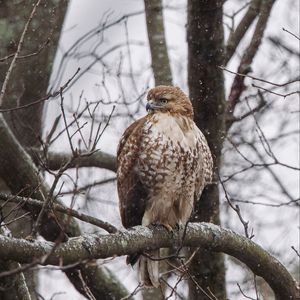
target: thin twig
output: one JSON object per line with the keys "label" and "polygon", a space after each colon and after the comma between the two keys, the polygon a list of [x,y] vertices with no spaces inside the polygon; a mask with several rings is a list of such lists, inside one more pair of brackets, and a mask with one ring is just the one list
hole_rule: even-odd
{"label": "thin twig", "polygon": [[119,300],[126,300],[130,299],[135,295],[142,290],[143,286],[142,282],[141,284],[140,282],[135,289],[130,294],[125,297],[124,297]]}
{"label": "thin twig", "polygon": [[246,298],[252,300],[257,300],[257,299],[247,296],[242,290],[238,282],[237,285],[239,289],[241,294]]}
{"label": "thin twig", "polygon": [[300,91],[295,91],[288,93],[284,94],[272,91],[272,90],[258,86],[254,84],[252,84],[252,86],[259,89],[272,94],[285,98],[286,98],[292,95],[296,94],[300,94]]}
{"label": "thin twig", "polygon": [[82,274],[81,270],[77,270],[79,278],[82,284],[82,286],[84,290],[87,297],[91,300],[96,300],[96,299],[88,286],[83,277]]}
{"label": "thin twig", "polygon": [[65,129],[67,133],[69,143],[72,153],[73,156],[76,156],[77,150],[76,152],[73,146],[71,136],[69,131],[69,127],[67,123],[64,107],[64,102],[63,92],[61,88],[60,90],[60,95],[61,103],[60,105],[63,118],[64,121]]}
{"label": "thin twig", "polygon": [[246,74],[235,72],[228,69],[223,66],[217,66],[221,69],[232,74],[240,76],[249,78],[254,80],[259,81],[272,85],[279,87],[283,87],[290,84],[297,82],[300,82],[300,80],[299,78],[291,80],[281,84],[273,82],[260,78]]}
{"label": "thin twig", "polygon": [[300,38],[296,35],[290,31],[284,28],[282,28],[282,30],[288,33],[293,36],[297,39],[300,40]]}
{"label": "thin twig", "polygon": [[294,246],[291,246],[292,250],[294,250],[298,257],[300,258],[300,254]]}
{"label": "thin twig", "polygon": [[[24,55],[20,55],[16,58],[19,59],[24,59],[29,58],[35,56],[36,56],[48,45],[50,41],[50,37],[47,38],[47,39],[35,52]],[[12,53],[14,54],[10,54],[2,58],[0,58],[0,62],[4,62],[4,61],[9,59],[15,56],[16,53]]]}
{"label": "thin twig", "polygon": [[249,221],[245,221],[242,216],[241,213],[240,209],[238,205],[234,205],[230,199],[229,195],[228,194],[224,184],[220,177],[220,176],[218,173],[219,180],[223,189],[225,196],[226,199],[229,205],[237,214],[244,228],[245,236],[250,239],[251,239],[255,236],[253,234],[249,235],[248,229]]}
{"label": "thin twig", "polygon": [[[38,104],[45,101],[49,100],[50,98],[54,98],[58,96],[59,95],[61,90],[64,91],[69,85],[79,72],[80,70],[80,68],[78,68],[74,74],[65,84],[60,87],[60,90],[52,93],[50,93],[44,97],[32,102],[21,106],[15,107],[10,108],[0,109],[0,113],[4,113],[18,110],[25,109]],[[1,104],[0,106],[1,108]]]}
{"label": "thin twig", "polygon": [[[56,211],[66,214],[70,215],[78,219],[87,223],[89,223],[105,230],[110,233],[114,233],[118,231],[118,229],[111,224],[107,222],[105,222],[96,218],[77,211],[56,203],[55,202],[52,206],[52,210],[55,212]],[[36,207],[42,207],[43,205],[43,201],[38,200],[26,197],[27,198],[14,195],[8,195],[1,193],[0,194],[0,199],[9,201],[22,203],[30,205]],[[49,210],[49,208],[46,209]]]}

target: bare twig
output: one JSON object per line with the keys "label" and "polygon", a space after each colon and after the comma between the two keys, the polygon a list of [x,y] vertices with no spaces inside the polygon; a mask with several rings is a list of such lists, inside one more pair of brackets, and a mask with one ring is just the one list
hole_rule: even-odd
{"label": "bare twig", "polygon": [[[0,109],[0,113],[4,113],[22,109],[25,109],[38,104],[45,101],[49,100],[50,98],[54,98],[58,96],[59,95],[61,90],[64,91],[69,85],[76,76],[80,70],[80,68],[78,68],[74,74],[65,84],[60,87],[60,90],[52,93],[50,93],[46,96],[42,98],[27,104],[21,106],[3,109]],[[0,106],[1,108],[1,104]]]}
{"label": "bare twig", "polygon": [[64,98],[62,93],[62,89],[60,89],[60,95],[61,103],[60,105],[63,118],[66,132],[67,132],[68,139],[71,150],[74,157],[77,156],[77,149],[76,152],[73,146],[72,139],[72,138],[69,131],[69,127],[67,123],[64,107]]}
{"label": "bare twig", "polygon": [[82,274],[81,270],[77,270],[79,278],[82,284],[82,286],[84,290],[87,297],[91,300],[96,300],[96,299],[92,293],[90,289],[86,283],[82,275]]}
{"label": "bare twig", "polygon": [[250,78],[254,80],[264,82],[262,83],[267,83],[271,85],[273,85],[279,87],[283,87],[296,82],[300,82],[300,80],[299,78],[295,79],[282,83],[277,83],[269,81],[264,79],[249,75],[250,74],[245,74],[232,71],[228,69],[223,66],[217,66],[221,69],[232,74],[244,77]]}
{"label": "bare twig", "polygon": [[292,95],[299,94],[300,96],[300,91],[295,91],[288,93],[285,94],[272,91],[272,90],[258,86],[254,84],[252,84],[252,86],[259,89],[272,94],[285,98],[286,98]]}
{"label": "bare twig", "polygon": [[282,30],[288,33],[297,39],[300,40],[300,38],[295,34],[288,30],[284,28],[282,28]]}
{"label": "bare twig", "polygon": [[235,202],[239,202],[247,204],[259,205],[264,206],[278,208],[283,206],[290,207],[294,207],[289,205],[293,204],[297,206],[300,206],[300,198],[291,200],[287,202],[276,204],[270,203],[266,203],[257,201],[243,200],[239,199],[235,199],[231,198],[231,200]]}
{"label": "bare twig", "polygon": [[247,296],[243,291],[239,283],[237,283],[237,285],[241,294],[246,298],[252,300],[257,300],[257,299]]}
{"label": "bare twig", "polygon": [[143,286],[143,284],[139,283],[135,289],[130,294],[125,297],[124,297],[119,300],[126,300],[130,299],[135,295],[142,290]]}
{"label": "bare twig", "polygon": [[294,251],[299,258],[300,258],[300,254],[294,246],[291,246],[292,250],[294,250]]}
{"label": "bare twig", "polygon": [[[24,59],[38,55],[49,43],[50,41],[50,37],[48,37],[46,41],[34,52],[29,54],[23,55],[18,55],[17,59]],[[16,53],[15,53],[8,55],[2,58],[0,58],[0,62],[4,62],[4,61],[9,59],[15,56]]]}
{"label": "bare twig", "polygon": [[240,209],[238,205],[234,205],[230,199],[229,195],[228,194],[224,184],[220,177],[220,176],[218,173],[219,181],[223,189],[225,196],[226,199],[229,205],[237,214],[244,228],[245,236],[250,239],[252,239],[254,236],[252,232],[250,236],[248,230],[249,221],[245,221],[242,216],[241,213]]}
{"label": "bare twig", "polygon": [[259,111],[263,108],[266,107],[267,103],[264,98],[261,92],[259,91],[258,90],[259,101],[257,105],[257,106],[240,116],[236,117],[232,114],[228,115],[226,115],[226,127],[227,131],[229,130],[232,124],[236,122],[241,121]]}
{"label": "bare twig", "polygon": [[[77,211],[73,209],[71,209],[60,204],[54,203],[52,206],[51,210],[55,212],[56,211],[69,215],[70,215],[82,221],[99,227],[105,230],[110,233],[114,233],[118,231],[116,227],[115,227],[111,224]],[[26,204],[37,207],[41,207],[43,206],[43,202],[38,200],[26,197],[22,197],[14,195],[8,195],[1,193],[0,194],[0,199],[3,200],[20,203]],[[51,208],[47,208],[48,211]]]}

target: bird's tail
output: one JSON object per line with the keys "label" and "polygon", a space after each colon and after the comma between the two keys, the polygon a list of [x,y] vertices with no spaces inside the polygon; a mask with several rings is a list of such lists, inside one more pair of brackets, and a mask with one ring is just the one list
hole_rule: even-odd
{"label": "bird's tail", "polygon": [[159,258],[159,249],[156,250],[153,250],[147,253],[154,259],[152,259],[144,256],[140,256],[138,263],[138,272],[140,281],[147,287],[159,287],[159,261],[154,258]]}

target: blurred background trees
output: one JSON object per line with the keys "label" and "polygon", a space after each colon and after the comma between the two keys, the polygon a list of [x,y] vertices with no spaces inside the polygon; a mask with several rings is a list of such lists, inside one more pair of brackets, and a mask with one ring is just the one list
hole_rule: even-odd
{"label": "blurred background trees", "polygon": [[[44,211],[9,199],[1,202],[1,228],[4,235],[4,225],[8,226],[13,236],[35,238],[38,231],[41,238],[62,243],[70,236],[102,231],[98,227],[75,221],[70,217],[51,212],[47,208],[56,199],[75,209],[120,227],[115,181],[115,154],[118,141],[124,129],[134,120],[145,114],[143,99],[149,87],[161,84],[177,84],[189,94],[195,109],[195,121],[206,136],[214,155],[215,167],[215,183],[206,190],[193,215],[193,221],[214,222],[251,238],[281,260],[295,277],[299,272],[299,255],[296,250],[299,242],[299,61],[298,2],[290,0],[283,3],[269,0],[233,1],[139,1],[92,1],[81,3],[74,1],[0,1],[0,80],[1,84],[0,105],[0,189],[6,195],[10,193],[38,199],[46,203]],[[123,257],[75,266],[63,271],[76,289],[66,288],[68,280],[43,266],[32,272],[30,267],[24,273],[26,278],[6,277],[0,292],[5,299],[18,299],[20,281],[29,289],[31,299],[49,298],[56,293],[55,298],[121,299],[137,287],[135,271],[126,266]],[[188,276],[177,285],[176,275],[165,275],[165,296],[193,299],[240,299],[245,296],[272,300],[272,293],[265,283],[250,272],[237,260],[203,249],[190,249],[186,254],[193,255]],[[142,293],[144,299],[163,298],[161,290]],[[0,262],[1,271],[13,270],[19,266],[5,262]],[[58,284],[53,277],[61,278]]]}

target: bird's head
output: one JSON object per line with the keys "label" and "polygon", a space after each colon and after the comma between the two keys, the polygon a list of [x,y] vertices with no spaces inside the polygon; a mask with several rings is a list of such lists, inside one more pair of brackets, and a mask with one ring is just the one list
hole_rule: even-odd
{"label": "bird's head", "polygon": [[190,100],[186,94],[178,87],[170,86],[157,86],[149,91],[147,97],[147,101],[146,108],[148,113],[152,114],[158,112],[163,112],[173,114],[178,114],[192,118],[193,118],[193,108]]}

